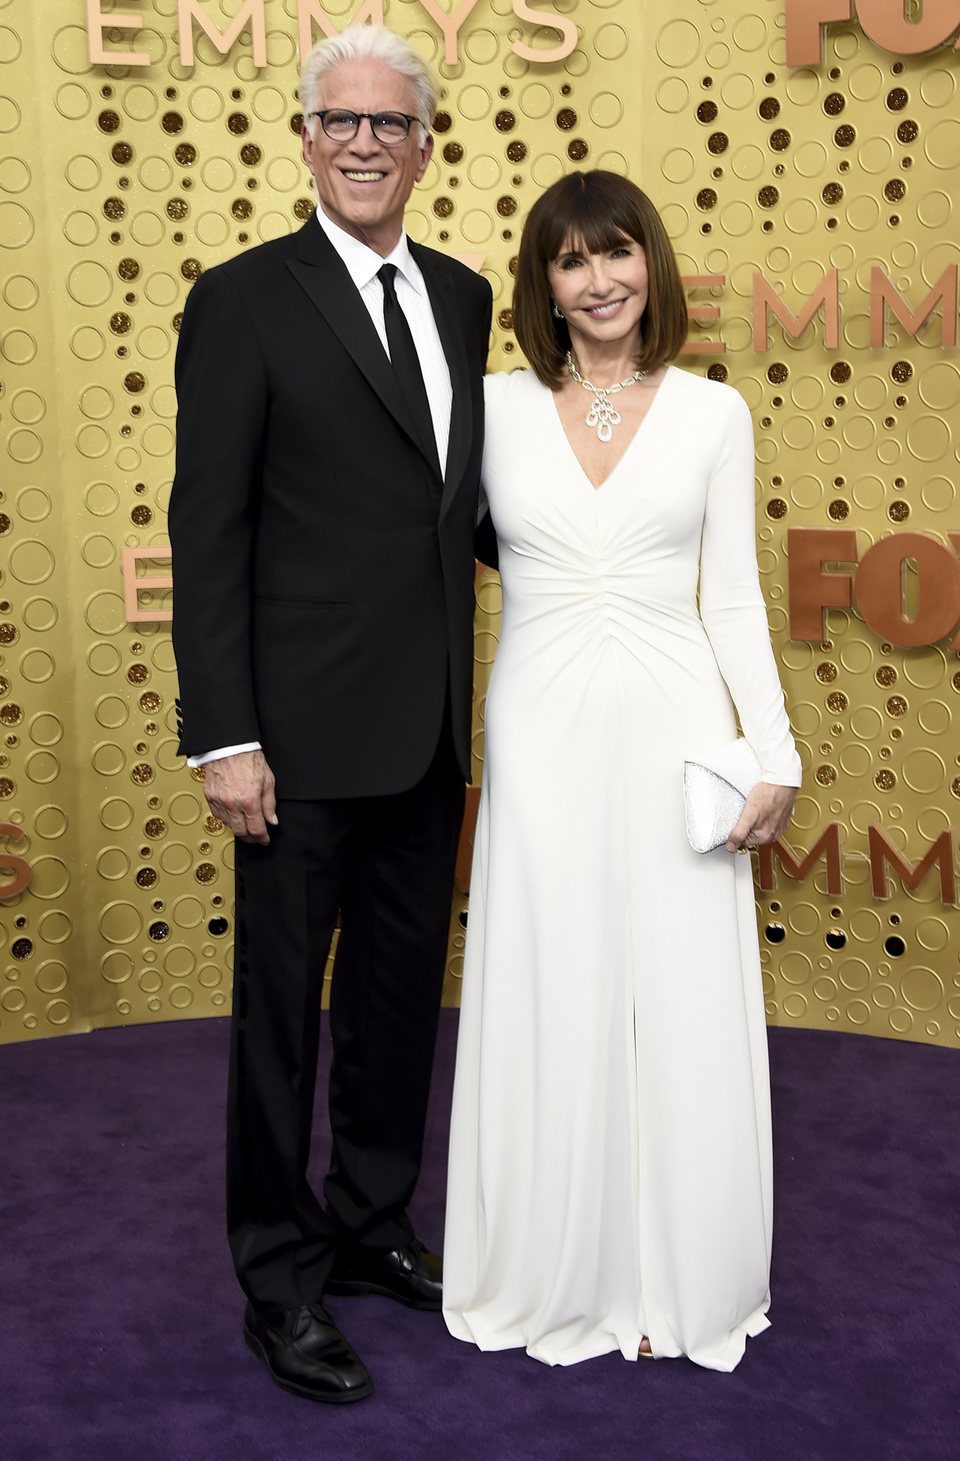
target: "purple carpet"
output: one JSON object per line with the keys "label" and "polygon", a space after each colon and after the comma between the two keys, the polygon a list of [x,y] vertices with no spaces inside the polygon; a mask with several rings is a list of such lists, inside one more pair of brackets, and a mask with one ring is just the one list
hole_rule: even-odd
{"label": "purple carpet", "polygon": [[[777,1173],[772,1330],[753,1342],[734,1376],[707,1373],[684,1361],[628,1364],[617,1355],[553,1371],[516,1352],[484,1356],[448,1336],[438,1315],[414,1313],[383,1299],[342,1300],[330,1306],[374,1375],[375,1396],[351,1408],[321,1407],[278,1391],[240,1344],[241,1305],[222,1233],[222,1107],[227,1045],[225,1021],[197,1021],[63,1038],[0,1049],[3,1169],[0,1263],[0,1452],[9,1461],[297,1461],[398,1461],[436,1456],[444,1461],[754,1461],[834,1461],[931,1461],[960,1455],[960,1346],[957,1339],[960,1188],[960,1056],[950,1051],[860,1036],[771,1031]],[[413,1217],[424,1240],[436,1245],[442,1232],[445,1143],[456,1014],[443,1016],[424,1174]]]}

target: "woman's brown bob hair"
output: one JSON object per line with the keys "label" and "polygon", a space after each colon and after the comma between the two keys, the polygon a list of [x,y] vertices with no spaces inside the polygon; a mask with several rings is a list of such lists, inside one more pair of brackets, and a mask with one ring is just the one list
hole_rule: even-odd
{"label": "woman's brown bob hair", "polygon": [[595,170],[570,174],[552,185],[535,203],[526,221],[520,245],[513,303],[514,325],[519,344],[540,381],[554,389],[564,381],[570,338],[566,322],[553,314],[547,267],[559,256],[567,239],[591,254],[613,250],[627,236],[644,248],[649,276],[649,292],[635,368],[649,372],[676,358],[686,341],[688,329],[687,305],[674,253],[658,213],[647,195],[630,181],[609,171]]}

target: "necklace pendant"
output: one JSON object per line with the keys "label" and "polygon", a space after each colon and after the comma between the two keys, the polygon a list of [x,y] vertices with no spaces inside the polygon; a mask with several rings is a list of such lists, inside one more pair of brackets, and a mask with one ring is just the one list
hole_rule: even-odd
{"label": "necklace pendant", "polygon": [[599,441],[606,443],[612,439],[613,428],[621,423],[622,417],[610,401],[605,391],[597,390],[590,410],[585,420],[588,427],[596,429]]}
{"label": "necklace pendant", "polygon": [[611,440],[614,427],[621,424],[622,418],[609,399],[611,393],[617,393],[629,386],[637,383],[646,378],[646,371],[637,371],[622,381],[606,388],[596,386],[582,377],[573,358],[572,352],[568,351],[566,358],[567,369],[573,380],[586,390],[595,394],[592,406],[585,419],[588,428],[597,430],[599,440],[605,443]]}

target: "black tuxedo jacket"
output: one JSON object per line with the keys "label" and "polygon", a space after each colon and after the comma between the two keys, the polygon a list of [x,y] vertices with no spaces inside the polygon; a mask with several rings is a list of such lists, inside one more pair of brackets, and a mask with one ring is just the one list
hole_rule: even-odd
{"label": "black tuxedo jacket", "polygon": [[475,518],[483,433],[483,377],[493,302],[487,282],[451,258],[416,245],[410,247],[423,274],[451,375],[453,398],[448,462],[443,482],[418,445],[417,431],[365,305],[315,217],[295,235],[267,243],[203,274],[188,297],[177,354],[178,445],[169,520],[174,572],[174,636],[182,711],[181,751],[189,755],[258,739],[277,778],[279,796],[299,799],[383,795],[407,789],[423,775],[436,748],[449,684],[454,743],[463,774],[469,780]]}

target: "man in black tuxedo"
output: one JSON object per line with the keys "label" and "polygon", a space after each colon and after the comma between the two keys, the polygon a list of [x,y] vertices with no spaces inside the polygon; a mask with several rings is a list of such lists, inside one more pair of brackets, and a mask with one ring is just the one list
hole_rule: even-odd
{"label": "man in black tuxedo", "polygon": [[[409,44],[382,28],[363,26],[315,46],[301,80],[303,154],[316,182],[320,208],[296,235],[269,242],[202,275],[187,302],[177,358],[178,453],[170,516],[175,582],[174,636],[182,703],[181,750],[204,769],[207,802],[236,835],[236,956],[228,1126],[228,1229],[233,1258],[247,1300],[243,1337],[279,1385],[318,1400],[345,1402],[370,1394],[370,1377],[322,1304],[324,1294],[386,1294],[417,1308],[440,1309],[441,1261],[417,1242],[405,1211],[418,1176],[447,938],[452,873],[470,757],[474,534],[482,443],[482,381],[492,312],[489,285],[458,262],[406,240],[402,209],[431,159],[435,82]],[[307,1181],[323,972],[338,912],[342,921],[330,1012],[332,1160],[321,1203]]]}

